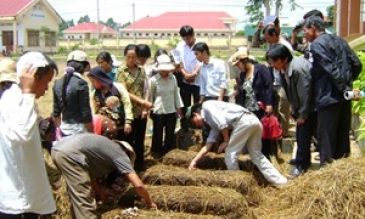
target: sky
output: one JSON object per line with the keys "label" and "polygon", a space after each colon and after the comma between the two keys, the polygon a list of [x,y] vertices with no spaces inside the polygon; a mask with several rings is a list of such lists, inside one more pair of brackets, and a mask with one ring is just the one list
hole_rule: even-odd
{"label": "sky", "polygon": [[[241,29],[246,23],[248,19],[245,12],[245,7],[248,0],[122,0],[124,1],[117,0],[47,0],[51,4],[64,20],[69,20],[74,19],[75,25],[81,16],[88,15],[93,22],[97,22],[97,2],[99,1],[99,14],[100,20],[105,22],[108,18],[112,17],[114,21],[123,24],[127,22],[133,22],[133,3],[135,10],[135,22],[146,16],[157,16],[165,12],[172,11],[224,11],[233,17],[238,19],[237,29]],[[296,0],[296,3],[301,6],[294,11],[290,11],[290,7],[287,0],[283,0],[283,9],[280,15],[281,19],[281,23],[287,23],[296,24],[307,11],[314,9],[320,10],[325,15],[327,15],[326,9],[329,5],[333,5],[336,0]],[[272,6],[272,12],[274,12],[274,8]]]}

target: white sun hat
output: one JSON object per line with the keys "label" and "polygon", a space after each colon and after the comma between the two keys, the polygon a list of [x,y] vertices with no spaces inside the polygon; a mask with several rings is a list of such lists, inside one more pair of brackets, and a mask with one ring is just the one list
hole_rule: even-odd
{"label": "white sun hat", "polygon": [[173,71],[175,68],[175,66],[173,65],[169,56],[165,54],[161,54],[161,55],[157,57],[157,64],[158,62],[157,70],[160,71]]}

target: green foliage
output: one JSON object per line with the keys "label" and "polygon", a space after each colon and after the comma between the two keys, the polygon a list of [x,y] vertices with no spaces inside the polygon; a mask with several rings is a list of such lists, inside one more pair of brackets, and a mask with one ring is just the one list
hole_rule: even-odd
{"label": "green foliage", "polygon": [[71,51],[78,50],[81,44],[82,43],[76,43],[72,45],[71,45],[70,49]]}
{"label": "green foliage", "polygon": [[328,19],[333,22],[334,20],[334,5],[330,5],[332,6],[329,6],[326,8]]}
{"label": "green foliage", "polygon": [[[354,89],[365,90],[365,53],[363,52],[359,52],[359,57],[362,64],[363,64],[363,68],[361,73],[360,73],[358,78],[354,81],[353,86]],[[365,114],[365,100],[363,97],[361,100],[357,101],[353,101],[353,106],[352,110],[354,114]]]}
{"label": "green foliage", "polygon": [[162,48],[157,44],[153,43],[150,45],[149,46],[151,50],[152,51],[156,51],[160,48]]}
{"label": "green foliage", "polygon": [[77,23],[79,24],[85,22],[90,22],[90,19],[88,15],[84,15],[86,16],[81,16],[78,21]]}
{"label": "green foliage", "polygon": [[245,35],[245,31],[244,30],[241,30],[237,31],[235,35],[238,36],[244,36]]}
{"label": "green foliage", "polygon": [[172,40],[171,38],[167,44],[170,48],[176,48],[176,47],[180,40],[179,38],[173,38]]}
{"label": "green foliage", "polygon": [[58,46],[57,49],[56,53],[59,54],[63,54],[67,52],[67,48],[62,46]]}
{"label": "green foliage", "polygon": [[94,38],[92,38],[89,40],[89,44],[92,45],[96,45],[100,43],[98,39]]}
{"label": "green foliage", "polygon": [[262,10],[263,1],[261,0],[249,0],[246,7],[245,5],[245,8],[246,12],[249,17],[249,21],[252,23],[256,23],[264,18],[264,14]]}

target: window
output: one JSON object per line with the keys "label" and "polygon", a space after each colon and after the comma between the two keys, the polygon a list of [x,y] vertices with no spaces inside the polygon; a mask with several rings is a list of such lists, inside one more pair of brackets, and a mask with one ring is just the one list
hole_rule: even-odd
{"label": "window", "polygon": [[80,35],[79,38],[82,39],[82,35]]}
{"label": "window", "polygon": [[41,8],[41,5],[38,4],[34,6],[34,10],[39,10],[40,12]]}
{"label": "window", "polygon": [[158,36],[158,33],[155,33],[154,36]]}
{"label": "window", "polygon": [[46,32],[45,35],[45,45],[48,46],[56,46],[56,33],[54,32]]}
{"label": "window", "polygon": [[360,14],[361,18],[360,18],[362,22],[365,22],[365,0],[362,0],[361,3],[360,10]]}
{"label": "window", "polygon": [[225,33],[222,33],[221,36],[225,36]]}
{"label": "window", "polygon": [[35,47],[40,46],[40,39],[39,41],[40,36],[40,32],[38,31],[28,30],[28,46],[31,47]]}

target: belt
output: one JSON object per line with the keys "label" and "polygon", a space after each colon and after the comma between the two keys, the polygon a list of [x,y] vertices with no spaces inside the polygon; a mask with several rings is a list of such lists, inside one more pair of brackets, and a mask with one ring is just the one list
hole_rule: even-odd
{"label": "belt", "polygon": [[33,213],[29,213],[15,214],[11,214],[1,213],[0,211],[0,218],[3,219],[37,219],[41,218],[41,215]]}

